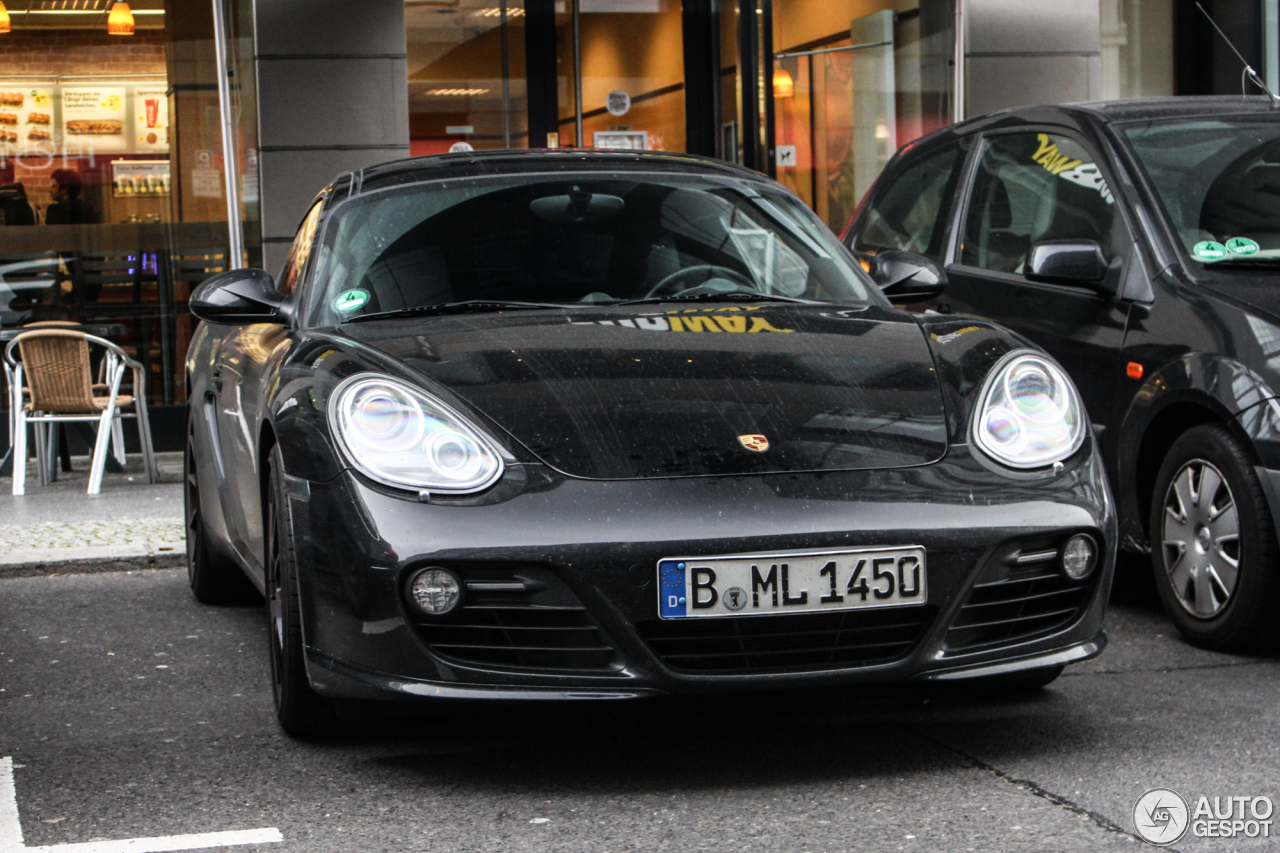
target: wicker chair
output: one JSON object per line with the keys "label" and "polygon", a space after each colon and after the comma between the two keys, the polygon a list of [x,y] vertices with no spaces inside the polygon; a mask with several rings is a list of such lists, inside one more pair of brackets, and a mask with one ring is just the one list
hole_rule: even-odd
{"label": "wicker chair", "polygon": [[[111,440],[114,434],[118,457],[122,454],[122,417],[136,418],[149,483],[156,483],[155,463],[145,399],[145,374],[142,365],[130,358],[120,347],[104,339],[73,330],[49,328],[22,332],[7,345],[3,356],[13,378],[11,386],[14,427],[12,435],[14,454],[12,494],[24,495],[27,452],[27,423],[36,425],[37,455],[42,472],[50,449],[41,425],[63,422],[98,422],[98,427],[87,494],[99,494]],[[105,383],[94,387],[89,345],[104,348]],[[133,395],[119,393],[126,369],[133,371]],[[122,415],[120,408],[133,405],[135,412]]]}

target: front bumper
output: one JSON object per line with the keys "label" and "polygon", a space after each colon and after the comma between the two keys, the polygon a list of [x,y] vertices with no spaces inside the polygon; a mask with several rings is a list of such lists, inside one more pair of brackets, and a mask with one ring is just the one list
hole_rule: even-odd
{"label": "front bumper", "polygon": [[[488,500],[413,502],[380,491],[348,472],[326,483],[294,481],[288,491],[297,550],[308,673],[315,690],[327,696],[354,698],[602,699],[775,687],[977,677],[1084,660],[1104,647],[1103,616],[1114,567],[1116,522],[1100,458],[1091,445],[1059,472],[1015,475],[996,471],[962,447],[953,447],[944,461],[925,467],[878,471],[601,482],[550,476],[540,469],[512,472],[522,483]],[[926,607],[863,612],[847,621],[828,613],[733,618],[679,622],[719,622],[717,636],[688,638],[657,619],[656,565],[664,557],[901,545],[911,543],[927,548],[929,601]],[[489,629],[433,624],[408,612],[402,593],[408,574],[426,565],[445,565],[467,578],[520,578],[528,587],[527,599],[477,596],[477,614],[498,620]],[[1103,545],[1099,565],[1085,582],[1073,585],[1047,567],[1022,569],[1011,556],[1084,530]],[[540,636],[594,638],[590,652],[550,652],[548,640],[532,651],[523,639],[545,627],[538,621],[557,608],[580,622],[556,622]],[[536,619],[502,630],[517,605]],[[818,636],[830,639],[830,647],[810,648]],[[767,623],[777,638],[758,636]]]}

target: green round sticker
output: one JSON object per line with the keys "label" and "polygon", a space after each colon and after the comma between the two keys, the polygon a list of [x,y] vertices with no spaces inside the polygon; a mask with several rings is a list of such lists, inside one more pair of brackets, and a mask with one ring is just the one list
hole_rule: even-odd
{"label": "green round sticker", "polygon": [[333,306],[334,310],[344,313],[354,311],[365,305],[370,300],[370,295],[368,291],[361,289],[346,290],[334,299]]}
{"label": "green round sticker", "polygon": [[1207,261],[1214,261],[1219,260],[1225,257],[1227,251],[1225,246],[1215,241],[1203,241],[1194,245],[1192,252],[1197,258]]}
{"label": "green round sticker", "polygon": [[1225,245],[1227,250],[1232,253],[1238,255],[1251,255],[1257,253],[1260,248],[1259,244],[1255,241],[1246,237],[1234,237],[1227,240]]}

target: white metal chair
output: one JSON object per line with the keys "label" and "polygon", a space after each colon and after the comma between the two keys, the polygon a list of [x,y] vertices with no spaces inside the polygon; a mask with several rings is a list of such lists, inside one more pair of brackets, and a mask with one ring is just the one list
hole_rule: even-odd
{"label": "white metal chair", "polygon": [[[110,444],[119,462],[124,458],[122,417],[136,418],[149,483],[156,483],[155,462],[146,405],[144,368],[114,343],[82,332],[64,329],[41,329],[22,332],[5,347],[4,360],[10,378],[13,456],[13,495],[25,494],[28,422],[35,426],[38,465],[42,485],[49,456],[53,452],[46,427],[59,422],[94,422],[98,424],[87,494],[99,494]],[[93,385],[89,345],[103,348],[105,384]],[[126,370],[133,370],[133,395],[119,393]],[[120,408],[133,405],[134,413],[122,413]],[[106,396],[95,396],[95,391],[106,391]]]}

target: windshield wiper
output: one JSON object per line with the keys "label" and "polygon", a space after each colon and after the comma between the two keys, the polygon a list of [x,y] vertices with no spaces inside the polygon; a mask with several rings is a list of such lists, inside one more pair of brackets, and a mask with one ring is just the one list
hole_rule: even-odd
{"label": "windshield wiper", "polygon": [[481,313],[515,309],[519,310],[538,309],[559,309],[579,307],[575,304],[492,300],[466,300],[399,309],[356,316],[344,319],[343,323],[361,322],[369,320],[416,316],[427,316],[444,314]]}
{"label": "windshield wiper", "polygon": [[626,305],[692,301],[772,301],[814,305],[824,305],[832,303],[821,301],[797,298],[774,294],[746,291],[729,291],[727,292],[706,292],[697,294],[649,297],[606,303],[596,303],[600,305]]}

